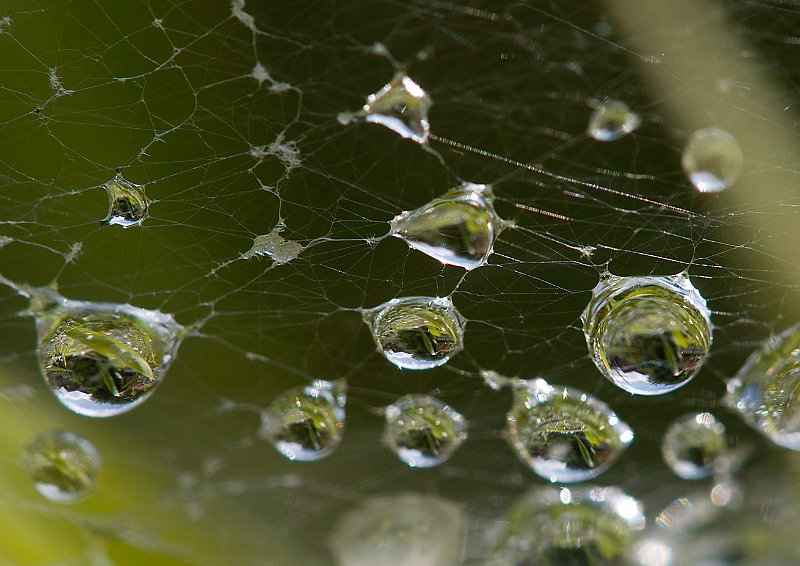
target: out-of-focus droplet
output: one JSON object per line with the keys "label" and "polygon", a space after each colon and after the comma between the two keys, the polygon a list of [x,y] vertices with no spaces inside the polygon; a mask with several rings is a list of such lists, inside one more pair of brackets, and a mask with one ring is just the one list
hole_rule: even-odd
{"label": "out-of-focus droplet", "polygon": [[719,128],[706,128],[694,132],[683,152],[682,159],[682,165],[685,172],[691,182],[700,193],[714,193],[722,191],[735,183],[743,166],[744,158],[740,145],[732,134]]}
{"label": "out-of-focus droplet", "polygon": [[108,215],[100,224],[107,225],[118,225],[124,228],[140,224],[147,218],[150,202],[145,193],[145,186],[132,183],[124,179],[120,174],[104,185],[108,195],[109,201]]}
{"label": "out-of-focus droplet", "polygon": [[709,310],[704,299],[685,274],[668,276],[624,277],[605,274],[593,291],[593,296],[582,316],[584,332],[591,357],[602,374],[617,386],[633,394],[646,395],[661,395],[672,391],[688,383],[697,373],[706,359],[712,342],[712,329]]}
{"label": "out-of-focus droplet", "polygon": [[617,100],[610,100],[598,104],[594,109],[590,117],[587,132],[596,140],[605,142],[618,140],[636,130],[641,124],[641,117],[625,103]]}
{"label": "out-of-focus droplet", "polygon": [[354,122],[365,122],[379,124],[395,132],[404,138],[408,138],[419,143],[427,143],[429,134],[429,128],[428,113],[433,101],[424,90],[410,78],[399,72],[392,80],[379,91],[368,96],[367,101],[361,110],[354,113],[341,113],[338,117],[339,122],[343,124]]}
{"label": "out-of-focus droplet", "polygon": [[454,566],[459,564],[465,525],[464,513],[457,505],[436,497],[411,494],[380,496],[367,500],[340,518],[333,530],[332,544],[337,563],[341,566]]}
{"label": "out-of-focus droplet", "polygon": [[700,479],[713,474],[715,461],[727,448],[726,434],[724,425],[715,419],[713,415],[707,412],[684,415],[672,422],[664,435],[661,448],[663,459],[676,475],[684,479]]}
{"label": "out-of-focus droplet", "polygon": [[392,363],[403,369],[430,369],[444,364],[462,349],[465,322],[449,298],[427,297],[407,297],[391,300],[375,308],[364,312],[364,320],[370,327],[379,351]]}
{"label": "out-of-focus droplet", "polygon": [[494,241],[504,224],[494,210],[494,196],[489,185],[463,184],[415,210],[403,212],[391,221],[391,234],[404,240],[409,246],[422,252],[444,264],[460,266],[468,270],[485,265],[493,249]]}
{"label": "out-of-focus droplet", "polygon": [[288,459],[300,461],[315,461],[330,455],[338,446],[342,440],[345,420],[345,407],[346,395],[344,382],[317,380],[310,385],[291,389],[279,395],[261,415],[260,437],[272,443],[275,448]]}
{"label": "out-of-focus droplet", "polygon": [[794,450],[800,450],[800,323],[788,329],[781,334],[770,338],[755,352],[751,355],[736,376],[728,382],[725,401],[728,406],[736,411],[750,425],[778,445]]}
{"label": "out-of-focus droplet", "polygon": [[40,435],[25,449],[22,459],[22,465],[33,481],[36,490],[49,500],[57,502],[72,502],[85,497],[94,486],[101,466],[100,456],[94,445],[87,439],[72,432],[61,430],[54,430]]}
{"label": "out-of-focus droplet", "polygon": [[552,386],[540,378],[529,381],[520,381],[515,385],[513,404],[507,415],[507,439],[519,458],[540,476],[553,482],[578,482],[596,477],[610,467],[633,440],[633,431],[604,403],[587,393],[563,386]]}
{"label": "out-of-focus droplet", "polygon": [[449,406],[429,395],[408,395],[400,399],[385,409],[385,417],[384,442],[396,453],[399,458],[411,467],[426,468],[438,465],[449,459],[467,437],[467,422],[462,415]]}

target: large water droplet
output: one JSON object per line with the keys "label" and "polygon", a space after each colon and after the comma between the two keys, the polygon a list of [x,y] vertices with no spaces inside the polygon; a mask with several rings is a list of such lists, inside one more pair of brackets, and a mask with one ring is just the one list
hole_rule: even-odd
{"label": "large water droplet", "polygon": [[514,384],[514,398],[512,406],[507,415],[507,439],[519,458],[540,476],[553,482],[579,482],[598,476],[613,464],[632,441],[634,432],[604,403],[587,393],[569,387],[553,386],[541,379],[527,381],[519,380]]}
{"label": "large water droplet", "polygon": [[260,436],[274,445],[277,450],[290,460],[307,461],[315,461],[330,455],[338,446],[342,439],[345,420],[345,385],[343,381],[333,381],[317,380],[310,385],[291,389],[280,394],[261,415]]}
{"label": "large water droplet", "polygon": [[341,566],[454,566],[459,564],[465,525],[464,512],[456,505],[437,497],[410,494],[374,497],[362,503],[341,518],[333,530],[332,544],[337,561]]}
{"label": "large water droplet", "polygon": [[50,500],[58,502],[71,502],[82,498],[94,487],[101,463],[99,452],[89,440],[69,431],[56,430],[40,434],[23,452],[22,465],[33,481],[37,491]]}
{"label": "large water droplet", "polygon": [[615,487],[588,487],[560,488],[551,487],[533,489],[522,496],[509,510],[507,531],[489,563],[493,565],[529,565],[545,566],[588,565],[606,565],[619,564],[638,531],[645,527],[642,504]]}
{"label": "large water droplet", "polygon": [[338,117],[339,123],[346,124],[356,121],[380,124],[388,128],[403,137],[411,139],[419,143],[424,143],[428,142],[429,130],[428,112],[432,104],[431,99],[423,89],[410,78],[399,72],[390,82],[377,92],[368,96],[366,103],[360,111],[353,113],[341,113]]}
{"label": "large water droplet", "polygon": [[594,109],[590,117],[587,131],[591,137],[599,141],[615,141],[636,130],[641,125],[641,120],[638,114],[631,110],[626,103],[615,100],[610,100],[598,104]]}
{"label": "large water droplet", "polygon": [[715,193],[730,187],[737,179],[743,165],[744,159],[741,148],[733,135],[726,131],[718,128],[709,128],[699,130],[693,133],[682,155],[682,166],[690,180],[697,190],[703,193]]}
{"label": "large water droplet", "polygon": [[745,421],[778,445],[794,450],[800,450],[800,323],[788,329],[781,334],[770,338],[755,352],[751,355],[736,376],[728,382],[726,401],[727,405],[738,412]]}
{"label": "large water droplet", "polygon": [[165,376],[185,331],[170,315],[125,304],[84,302],[65,299],[48,290],[38,290],[33,302],[50,305],[37,313],[36,319],[39,338],[39,355],[44,377],[57,399],[66,407],[79,414],[92,417],[109,417],[129,411],[146,400]]}
{"label": "large water droplet", "polygon": [[706,359],[712,342],[712,330],[709,311],[705,300],[684,274],[661,277],[618,277],[606,273],[593,291],[593,296],[582,316],[584,332],[591,357],[602,374],[619,387],[633,394],[658,395],[670,392],[688,383],[697,373]]}
{"label": "large water droplet", "polygon": [[103,185],[108,194],[109,202],[109,208],[107,216],[101,223],[105,225],[118,225],[124,228],[141,224],[147,217],[150,203],[145,193],[145,186],[132,183],[124,179],[121,175],[117,175],[113,180]]}
{"label": "large water droplet", "polygon": [[491,252],[497,235],[503,226],[503,222],[496,213],[493,206],[494,198],[490,186],[465,183],[415,210],[403,212],[391,221],[391,234],[404,240],[409,246],[422,252],[445,264],[454,265],[470,270],[485,264]]}
{"label": "large water droplet", "polygon": [[463,416],[448,405],[431,396],[425,395],[407,395],[385,409],[385,417],[384,442],[397,454],[399,458],[411,467],[428,468],[441,464],[451,456],[467,437],[467,423]]}
{"label": "large water droplet", "polygon": [[709,413],[697,413],[682,416],[670,424],[662,440],[662,445],[661,449],[664,460],[677,476],[690,480],[704,478],[712,474],[714,470],[714,464],[727,447],[725,427]]}
{"label": "large water droplet", "polygon": [[463,348],[463,335],[465,322],[449,298],[427,297],[406,297],[391,300],[375,308],[364,312],[364,320],[371,328],[378,350],[391,362],[403,369],[430,369],[444,364]]}

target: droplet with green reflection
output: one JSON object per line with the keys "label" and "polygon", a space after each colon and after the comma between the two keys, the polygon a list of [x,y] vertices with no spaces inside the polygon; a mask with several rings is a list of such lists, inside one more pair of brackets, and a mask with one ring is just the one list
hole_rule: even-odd
{"label": "droplet with green reflection", "polygon": [[107,225],[118,225],[124,228],[139,225],[147,218],[150,202],[145,193],[145,186],[132,183],[124,179],[121,175],[117,175],[113,180],[103,185],[108,194],[109,202],[109,209],[106,217],[100,224]]}
{"label": "droplet with green reflection", "polygon": [[94,486],[101,466],[100,456],[96,448],[89,440],[72,432],[61,430],[55,430],[43,433],[25,448],[22,459],[22,465],[33,481],[36,489],[46,498],[56,502],[73,502],[85,497]]}
{"label": "droplet with green reflection", "polygon": [[714,471],[714,464],[727,448],[727,443],[724,425],[720,422],[709,412],[686,414],[672,422],[667,429],[662,440],[661,450],[663,459],[675,474],[684,479],[699,479],[707,477]]}

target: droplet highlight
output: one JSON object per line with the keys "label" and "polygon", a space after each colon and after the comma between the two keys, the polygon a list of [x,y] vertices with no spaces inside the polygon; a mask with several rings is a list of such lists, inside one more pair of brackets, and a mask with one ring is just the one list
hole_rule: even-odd
{"label": "droplet highlight", "polygon": [[108,213],[105,219],[100,222],[104,225],[118,225],[126,228],[141,224],[148,216],[150,202],[145,193],[145,186],[132,183],[124,179],[120,174],[104,185],[108,195],[109,201]]}
{"label": "droplet highlight", "polygon": [[83,498],[94,488],[101,464],[100,456],[96,448],[89,440],[72,432],[61,430],[55,430],[41,434],[25,448],[22,458],[23,467],[32,480],[37,491],[51,501],[62,503],[73,502]]}
{"label": "droplet highlight", "polygon": [[584,332],[591,357],[602,374],[614,384],[628,392],[641,395],[659,395],[671,392],[689,382],[698,372],[707,358],[712,341],[712,329],[709,310],[704,299],[685,274],[667,276],[623,277],[605,274],[594,290],[592,298],[582,315]]}
{"label": "droplet highlight", "polygon": [[606,404],[589,394],[579,390],[562,386],[552,386],[541,378],[528,381],[518,380],[514,385],[514,396],[512,406],[507,415],[507,440],[521,461],[528,465],[536,474],[552,482],[570,483],[584,481],[598,476],[608,469],[621,455],[633,440],[633,431]]}
{"label": "droplet highlight", "polygon": [[406,297],[391,300],[375,308],[364,312],[364,319],[370,328],[379,351],[391,362],[402,369],[422,370],[437,367],[446,363],[463,348],[463,337],[465,322],[449,298],[433,297]]}
{"label": "droplet highlight", "polygon": [[727,131],[717,128],[706,128],[694,132],[690,138],[683,152],[682,159],[682,166],[690,181],[700,193],[714,193],[722,191],[735,183],[743,166],[744,160],[742,149],[734,136]]}
{"label": "droplet highlight", "polygon": [[594,109],[590,117],[587,130],[589,135],[597,141],[606,142],[618,140],[639,128],[642,118],[625,103],[617,100],[610,100],[598,104]]}
{"label": "droplet highlight", "polygon": [[346,393],[344,381],[334,381],[318,380],[307,386],[294,388],[279,395],[261,415],[260,437],[271,443],[282,455],[293,461],[315,461],[330,455],[339,445],[344,433]]}
{"label": "droplet highlight", "polygon": [[709,413],[705,412],[685,415],[677,419],[670,424],[663,437],[661,450],[664,461],[678,477],[689,480],[701,479],[710,476],[714,471],[715,462],[725,452],[727,445],[725,426]]}
{"label": "droplet highlight", "polygon": [[470,183],[463,184],[415,210],[402,212],[390,222],[390,234],[404,240],[410,247],[426,254],[444,264],[459,266],[469,270],[486,264],[497,236],[505,225],[493,208],[494,197],[490,186]]}

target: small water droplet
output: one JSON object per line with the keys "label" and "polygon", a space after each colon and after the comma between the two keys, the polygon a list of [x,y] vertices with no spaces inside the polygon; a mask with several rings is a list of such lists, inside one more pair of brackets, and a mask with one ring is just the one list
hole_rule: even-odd
{"label": "small water droplet", "polygon": [[364,312],[364,320],[370,326],[378,349],[388,360],[402,369],[430,369],[444,364],[463,348],[463,336],[465,322],[449,298],[429,297],[406,297],[391,300],[375,308]]}
{"label": "small water droplet", "polygon": [[109,417],[129,411],[146,400],[165,376],[185,331],[170,315],[125,304],[84,302],[65,299],[50,290],[38,289],[32,303],[51,304],[36,316],[39,339],[39,356],[44,378],[56,397],[64,406],[81,415],[93,417]]}
{"label": "small water droplet", "polygon": [[88,440],[72,432],[61,430],[53,430],[40,435],[23,451],[22,462],[23,467],[31,478],[37,491],[49,500],[57,502],[72,502],[83,498],[94,487],[101,463],[100,456],[94,445]]}
{"label": "small water droplet", "polygon": [[428,141],[429,131],[428,112],[432,104],[431,99],[423,89],[410,78],[399,72],[394,78],[379,91],[368,96],[367,101],[361,110],[354,113],[341,113],[338,117],[339,123],[363,122],[380,124],[405,138],[411,139],[419,143],[424,143]]}
{"label": "small water droplet", "polygon": [[280,265],[291,261],[297,258],[304,248],[299,242],[284,239],[281,234],[285,228],[284,224],[279,224],[268,234],[256,236],[250,249],[242,254],[242,259],[248,259],[253,257],[265,255],[271,258],[275,264]]}
{"label": "small water droplet", "polygon": [[449,459],[467,437],[467,423],[463,416],[450,406],[431,396],[425,395],[407,395],[385,409],[385,417],[384,442],[396,453],[399,458],[411,467],[427,468],[436,466]]}
{"label": "small water droplet", "polygon": [[724,425],[715,419],[711,413],[693,413],[681,417],[672,422],[664,435],[661,448],[663,459],[676,475],[684,479],[693,480],[707,477],[713,473],[716,460],[726,449],[727,445]]}
{"label": "small water droplet", "polygon": [[735,377],[728,382],[725,401],[728,406],[736,411],[750,425],[775,443],[786,448],[800,451],[800,323],[769,339],[755,352],[751,355]]}
{"label": "small water droplet", "polygon": [[692,183],[700,193],[714,193],[722,191],[735,183],[742,168],[744,160],[741,148],[734,136],[727,131],[717,128],[706,128],[694,132],[683,152],[682,159],[683,168]]}
{"label": "small water droplet", "polygon": [[608,142],[618,140],[636,130],[641,124],[641,119],[637,113],[631,110],[626,103],[616,100],[610,100],[598,104],[594,109],[589,119],[588,130],[589,135],[598,141]]}
{"label": "small water droplet", "polygon": [[584,332],[591,357],[602,374],[617,386],[630,393],[644,395],[658,395],[670,392],[686,384],[697,374],[707,357],[712,341],[712,330],[709,311],[703,298],[685,274],[668,276],[622,277],[606,274],[593,291],[593,296],[582,315]]}
{"label": "small water droplet", "polygon": [[294,461],[315,461],[330,455],[338,446],[342,440],[345,420],[345,385],[343,381],[333,381],[317,380],[308,386],[293,388],[279,395],[262,414],[259,435],[274,445],[277,450],[287,458]]}
{"label": "small water droplet", "polygon": [[121,175],[117,175],[113,180],[103,185],[108,194],[109,202],[108,214],[101,224],[106,225],[118,225],[124,228],[141,224],[148,216],[150,202],[145,193],[145,186],[134,184],[124,179]]}
{"label": "small water droplet", "polygon": [[611,466],[633,440],[633,431],[603,402],[585,392],[562,386],[552,386],[542,379],[526,381],[520,380],[514,385],[514,399],[511,408],[507,414],[507,439],[519,458],[540,476],[552,482],[578,482],[597,477]]}
{"label": "small water droplet", "polygon": [[484,265],[492,251],[495,240],[503,226],[503,222],[496,213],[493,205],[494,197],[490,186],[467,183],[463,184],[415,210],[403,212],[391,221],[391,235],[403,239],[409,246],[422,252],[445,264],[459,266],[469,270]]}

